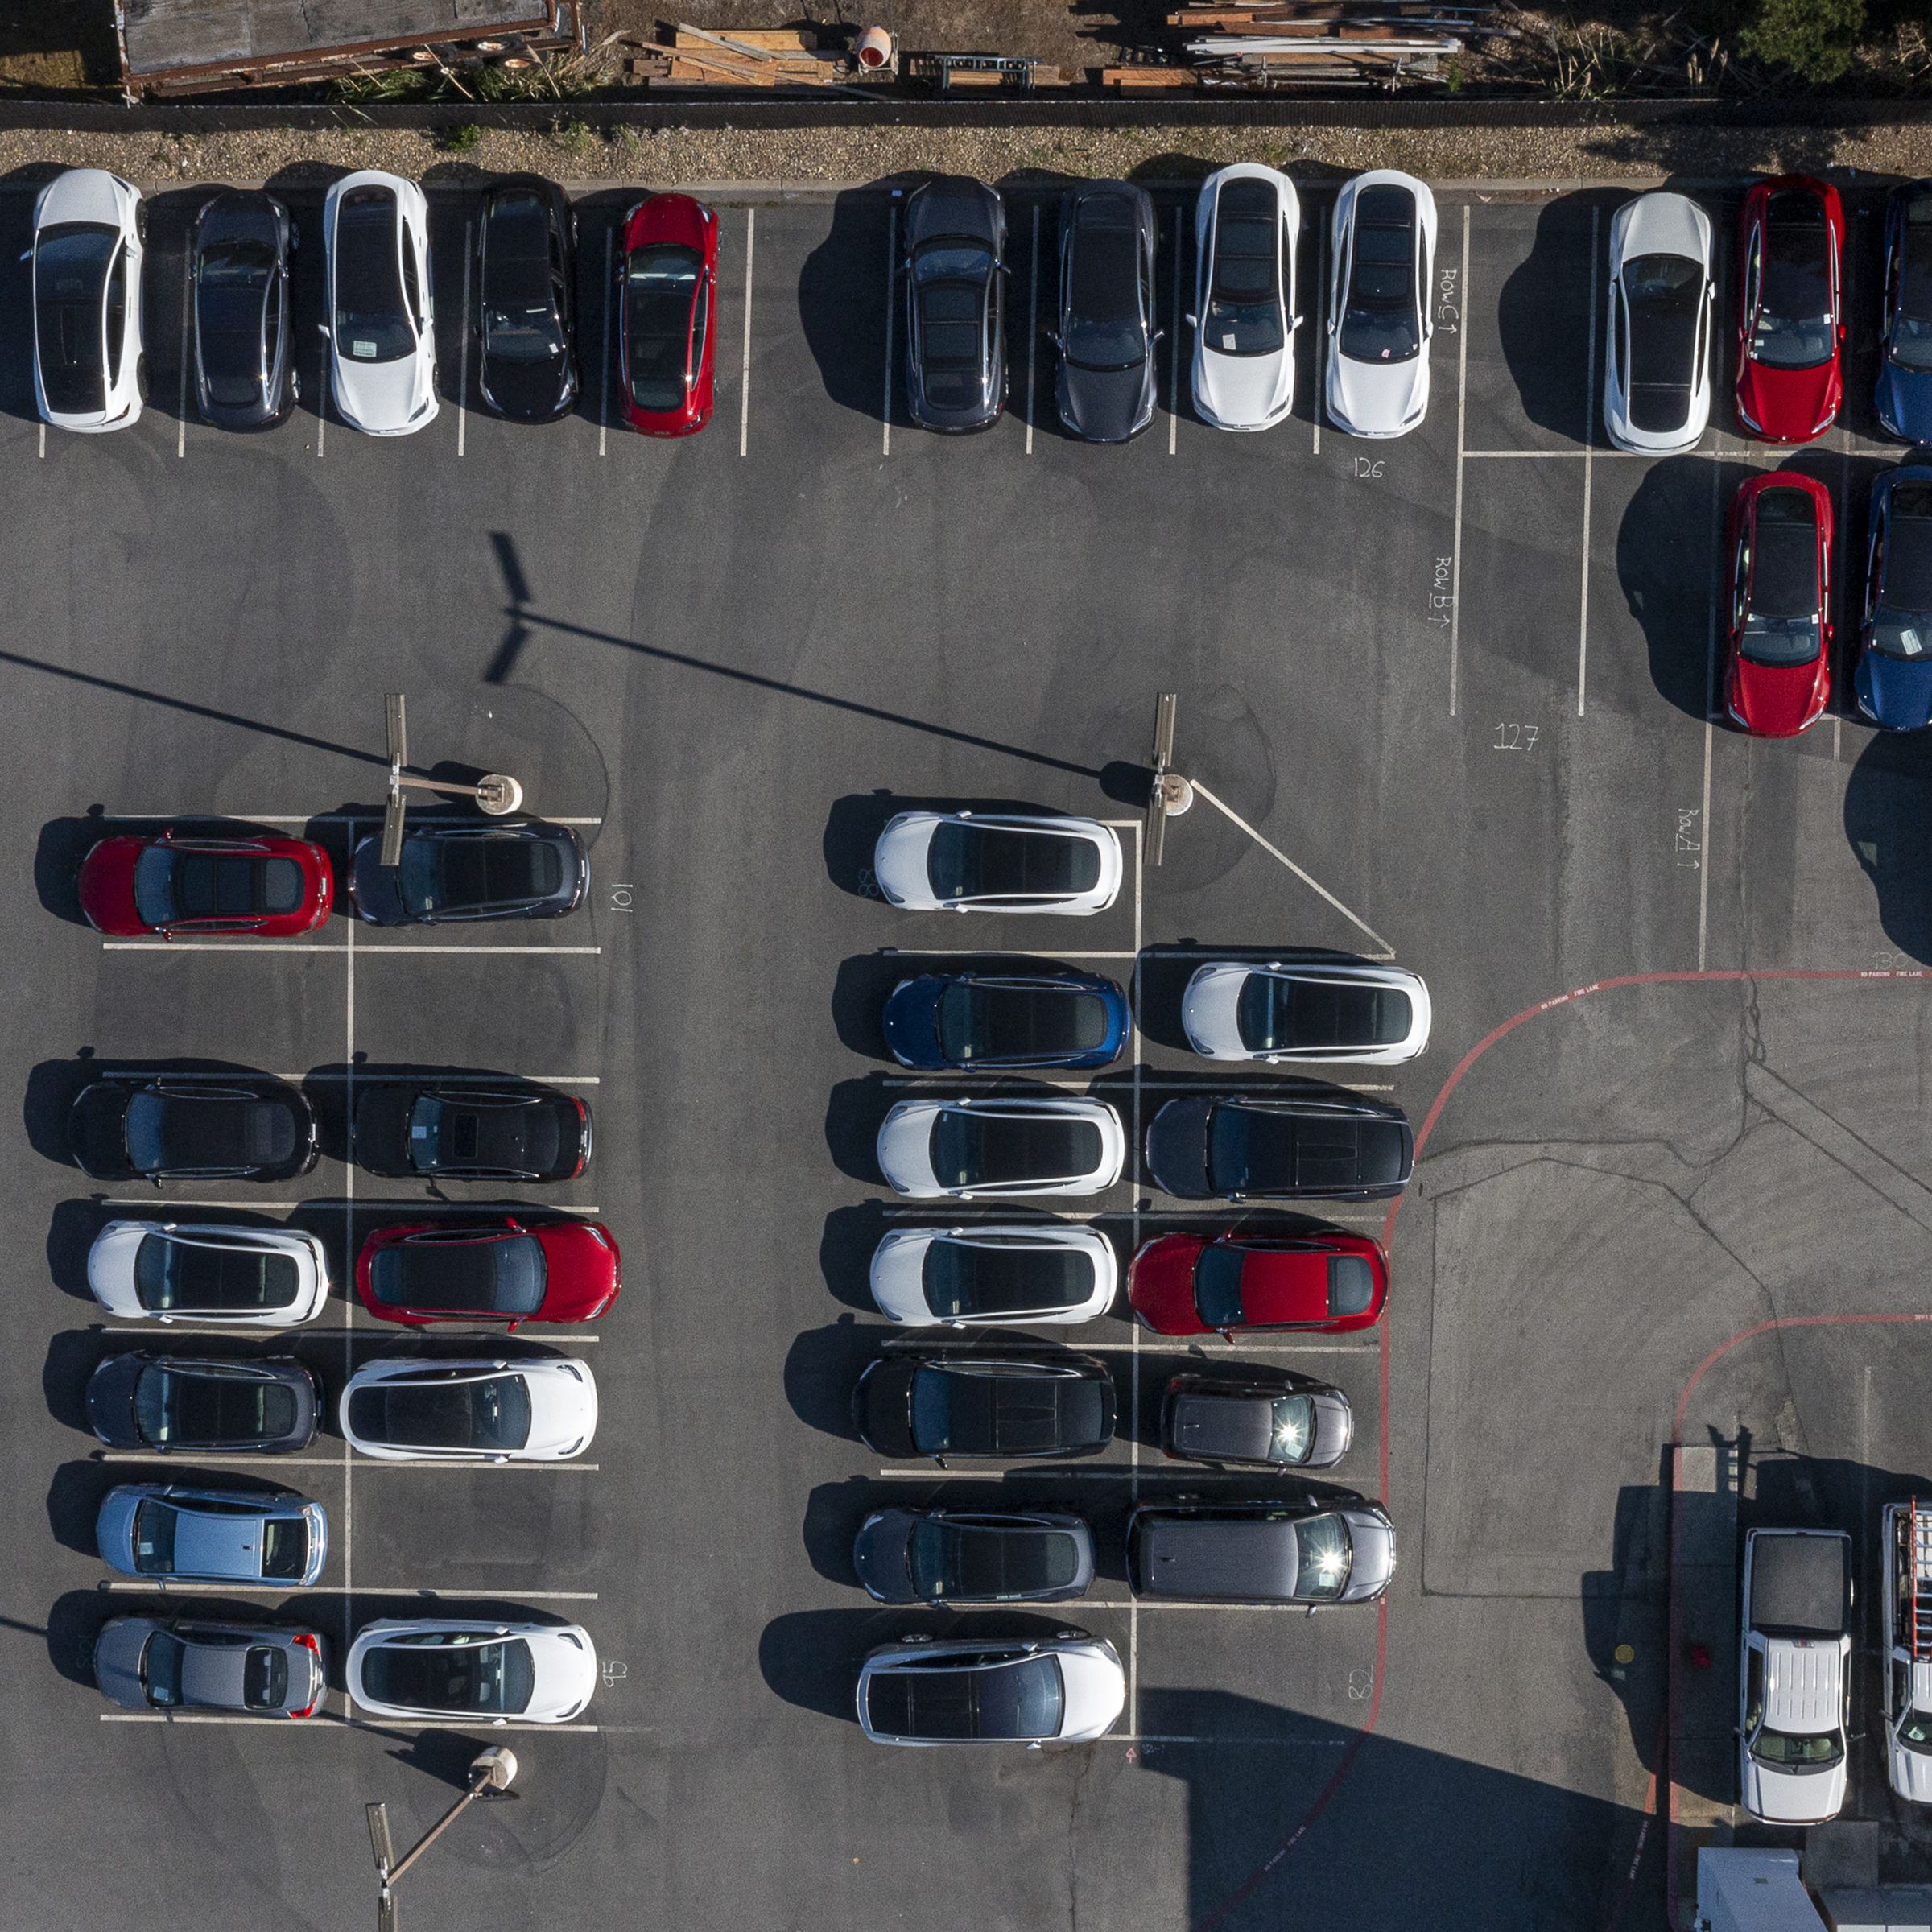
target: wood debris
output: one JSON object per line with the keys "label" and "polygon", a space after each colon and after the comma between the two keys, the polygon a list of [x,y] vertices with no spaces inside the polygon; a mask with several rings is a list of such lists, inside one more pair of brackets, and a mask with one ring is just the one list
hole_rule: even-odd
{"label": "wood debris", "polygon": [[1172,86],[1169,73],[1185,72],[1190,84],[1211,89],[1265,89],[1302,86],[1372,86],[1390,89],[1410,81],[1444,83],[1449,77],[1449,63],[1467,51],[1468,37],[1490,33],[1486,18],[1496,10],[1493,0],[1195,0],[1166,16],[1168,27],[1181,35],[1190,67],[1182,70],[1127,68],[1104,70],[1103,85],[1125,89]]}

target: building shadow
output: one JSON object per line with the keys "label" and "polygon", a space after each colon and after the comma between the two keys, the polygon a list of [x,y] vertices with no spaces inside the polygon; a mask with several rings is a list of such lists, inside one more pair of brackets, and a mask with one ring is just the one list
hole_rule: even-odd
{"label": "building shadow", "polygon": [[1932,733],[1880,733],[1873,735],[1853,765],[1847,782],[1842,812],[1845,836],[1872,890],[1879,922],[1888,944],[1922,964],[1932,964]]}

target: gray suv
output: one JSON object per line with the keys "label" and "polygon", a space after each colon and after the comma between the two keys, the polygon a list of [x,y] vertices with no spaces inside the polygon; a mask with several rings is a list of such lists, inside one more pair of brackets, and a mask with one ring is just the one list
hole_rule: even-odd
{"label": "gray suv", "polygon": [[1135,1596],[1150,1600],[1304,1605],[1311,1611],[1323,1604],[1371,1601],[1384,1594],[1394,1572],[1395,1543],[1393,1524],[1381,1506],[1355,1497],[1208,1505],[1191,1502],[1140,1506],[1129,1518],[1125,1545],[1129,1586]]}

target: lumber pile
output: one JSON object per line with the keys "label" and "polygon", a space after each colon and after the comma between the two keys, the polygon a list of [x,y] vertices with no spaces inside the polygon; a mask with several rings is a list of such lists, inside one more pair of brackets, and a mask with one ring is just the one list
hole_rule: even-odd
{"label": "lumber pile", "polygon": [[[1407,81],[1445,81],[1449,60],[1465,52],[1469,35],[1489,32],[1485,17],[1495,11],[1494,0],[1192,0],[1167,16],[1167,26],[1182,35],[1192,84],[1208,88],[1263,89],[1307,86],[1372,86],[1391,89]],[[1103,85],[1132,89],[1165,85],[1146,78],[1162,69],[1106,69]]]}
{"label": "lumber pile", "polygon": [[854,67],[842,45],[821,47],[817,32],[811,29],[734,29],[729,31],[702,30],[679,23],[669,49],[667,78],[671,84],[768,88],[845,85],[854,78]]}

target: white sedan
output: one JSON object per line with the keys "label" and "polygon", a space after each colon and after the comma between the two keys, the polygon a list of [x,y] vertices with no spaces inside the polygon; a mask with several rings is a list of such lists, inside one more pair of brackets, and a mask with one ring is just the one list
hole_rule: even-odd
{"label": "white sedan", "polygon": [[41,419],[54,427],[88,434],[130,427],[141,415],[147,383],[142,330],[142,270],[147,211],[138,189],[106,170],[78,168],[64,171],[43,188],[35,203],[31,250],[35,398]]}
{"label": "white sedan", "polygon": [[897,1228],[887,1233],[874,1253],[869,1271],[870,1291],[879,1310],[893,1321],[914,1326],[993,1327],[1030,1323],[1068,1325],[1089,1321],[1108,1311],[1117,1288],[1117,1260],[1111,1243],[1093,1228],[1061,1223]]}
{"label": "white sedan", "polygon": [[1241,431],[1262,431],[1283,420],[1293,410],[1295,333],[1302,320],[1297,310],[1296,262],[1300,213],[1296,190],[1286,175],[1261,164],[1239,163],[1218,170],[1203,184],[1195,208],[1197,279],[1191,390],[1198,413],[1213,427]]}
{"label": "white sedan", "polygon": [[599,1678],[599,1663],[589,1633],[580,1626],[427,1620],[385,1620],[364,1627],[353,1640],[345,1670],[348,1691],[355,1705],[378,1716],[468,1724],[556,1724],[573,1720],[587,1707]]}
{"label": "white sedan", "polygon": [[1359,437],[1384,439],[1402,436],[1423,421],[1429,400],[1432,289],[1438,223],[1432,193],[1424,182],[1397,170],[1375,170],[1351,178],[1338,194],[1333,213],[1326,405],[1330,420],[1340,430]]}
{"label": "white sedan", "polygon": [[898,814],[886,824],[875,845],[873,873],[883,896],[894,905],[909,910],[1092,914],[1108,908],[1118,894],[1125,871],[1121,848],[1113,828],[1084,817],[978,814],[968,811],[954,813],[916,811]]}
{"label": "white sedan", "polygon": [[877,1150],[881,1170],[894,1191],[913,1198],[928,1199],[1095,1194],[1115,1184],[1125,1163],[1127,1142],[1120,1116],[1111,1104],[1095,1099],[907,1100],[892,1107],[878,1132]]}
{"label": "white sedan", "polygon": [[876,1648],[865,1658],[857,1686],[857,1714],[864,1735],[871,1742],[904,1746],[1087,1742],[1102,1737],[1118,1719],[1126,1703],[1126,1677],[1112,1644],[1079,1630],[1065,1630],[1048,1639],[951,1638],[935,1641],[923,1634]]}
{"label": "white sedan", "polygon": [[595,1435],[598,1410],[596,1383],[586,1364],[557,1357],[525,1359],[388,1360],[373,1361],[349,1378],[340,1402],[339,1418],[343,1435],[354,1448],[374,1459],[396,1460],[428,1459],[496,1463],[564,1460],[583,1453]]}
{"label": "white sedan", "polygon": [[349,426],[374,436],[415,434],[438,414],[427,208],[422,190],[410,180],[378,171],[361,171],[334,183],[324,200],[323,227],[330,323],[324,326],[332,346],[331,374],[336,405]]}
{"label": "white sedan", "polygon": [[1707,214],[1682,195],[1661,192],[1641,195],[1617,209],[1610,229],[1604,408],[1606,431],[1619,448],[1653,454],[1684,450],[1695,444],[1708,423],[1713,305],[1712,227]]}
{"label": "white sedan", "polygon": [[320,1315],[328,1297],[329,1282],[324,1245],[316,1235],[293,1230],[118,1219],[103,1228],[91,1247],[86,1266],[89,1290],[109,1315],[122,1319],[208,1325],[297,1326]]}
{"label": "white sedan", "polygon": [[1195,1052],[1208,1059],[1278,1063],[1394,1065],[1416,1057],[1426,1048],[1433,1017],[1430,996],[1420,976],[1399,968],[1350,960],[1324,959],[1313,961],[1209,962],[1193,974],[1183,999],[1183,1027]]}

